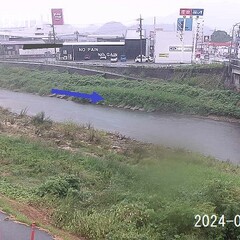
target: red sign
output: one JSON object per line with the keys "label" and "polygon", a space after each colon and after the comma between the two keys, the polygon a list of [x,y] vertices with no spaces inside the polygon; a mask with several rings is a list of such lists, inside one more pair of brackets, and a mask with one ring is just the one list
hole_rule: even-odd
{"label": "red sign", "polygon": [[62,25],[64,24],[63,17],[63,13],[62,9],[51,9],[52,17],[52,24],[55,25]]}
{"label": "red sign", "polygon": [[191,16],[192,14],[192,9],[185,8],[181,8],[180,11],[180,15],[185,16]]}

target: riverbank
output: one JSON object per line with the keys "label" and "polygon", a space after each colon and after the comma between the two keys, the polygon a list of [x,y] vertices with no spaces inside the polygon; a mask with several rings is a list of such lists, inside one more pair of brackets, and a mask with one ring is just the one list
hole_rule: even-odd
{"label": "riverbank", "polygon": [[[196,78],[187,79],[183,79],[177,83],[175,82],[167,82],[160,80],[153,80],[139,81],[119,79],[111,80],[98,75],[92,76],[81,76],[76,74],[62,73],[55,71],[48,72],[44,71],[25,69],[27,68],[5,67],[1,66],[0,70],[0,86],[11,90],[34,93],[41,95],[49,95],[52,88],[55,88],[90,93],[94,91],[102,95],[106,99],[98,104],[104,104],[110,106],[143,111],[157,111],[167,113],[179,113],[206,116],[217,116],[235,118],[240,118],[240,95],[232,91],[223,89],[217,85],[221,80],[214,76],[214,80],[209,80],[210,90],[202,88],[200,83],[193,87]],[[69,98],[74,101],[87,102],[89,101],[71,98]],[[212,90],[212,81],[215,82],[216,90]],[[207,85],[207,79],[202,84]]]}
{"label": "riverbank", "polygon": [[[220,216],[225,213],[225,219],[230,219],[240,212],[239,199],[240,170],[238,166],[205,157],[178,149],[169,149],[149,144],[144,144],[127,138],[119,134],[113,134],[95,130],[92,125],[82,126],[70,122],[63,124],[54,123],[44,113],[40,113],[33,117],[28,117],[24,109],[19,116],[0,108],[0,162],[1,166],[0,179],[0,193],[20,203],[40,210],[46,214],[52,225],[88,239],[157,239],[173,239],[198,240],[218,238],[223,239],[233,239],[240,234],[239,229],[230,224],[213,228],[194,228],[196,222],[195,214],[204,214]],[[0,203],[1,209],[8,201],[1,198]]]}

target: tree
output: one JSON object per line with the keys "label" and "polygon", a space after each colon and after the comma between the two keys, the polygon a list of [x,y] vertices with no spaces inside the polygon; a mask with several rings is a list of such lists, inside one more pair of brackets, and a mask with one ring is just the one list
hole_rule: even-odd
{"label": "tree", "polygon": [[227,34],[227,32],[220,30],[215,30],[211,36],[211,41],[214,42],[227,42],[231,41],[231,39],[230,35]]}

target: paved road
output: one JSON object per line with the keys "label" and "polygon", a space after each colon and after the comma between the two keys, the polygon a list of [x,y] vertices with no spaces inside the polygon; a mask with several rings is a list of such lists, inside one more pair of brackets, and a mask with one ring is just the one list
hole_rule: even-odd
{"label": "paved road", "polygon": [[[0,240],[30,240],[31,234],[31,227],[18,223],[16,223],[10,220],[5,220],[8,216],[2,213],[0,213]],[[35,232],[35,240],[53,240],[54,238],[52,237],[47,233],[43,231],[36,229]]]}

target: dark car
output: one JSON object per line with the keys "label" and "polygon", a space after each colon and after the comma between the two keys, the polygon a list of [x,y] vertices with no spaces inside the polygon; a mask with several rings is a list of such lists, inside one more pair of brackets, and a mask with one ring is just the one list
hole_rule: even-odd
{"label": "dark car", "polygon": [[122,62],[126,62],[127,58],[126,60],[126,55],[121,55],[120,58],[121,63]]}

